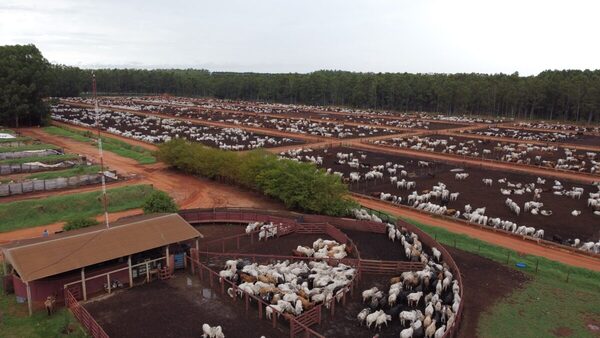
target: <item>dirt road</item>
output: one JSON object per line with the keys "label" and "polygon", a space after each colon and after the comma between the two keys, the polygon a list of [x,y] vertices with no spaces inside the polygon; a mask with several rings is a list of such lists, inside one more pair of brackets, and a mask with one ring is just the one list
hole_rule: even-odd
{"label": "dirt road", "polygon": [[[57,223],[17,230],[9,232],[0,233],[0,244],[16,240],[18,240],[39,237],[41,236],[43,231],[46,230],[49,232],[50,236],[56,232],[61,230],[65,223],[66,222],[57,222]],[[142,213],[142,209],[133,209],[120,212],[110,213],[109,216],[109,222],[113,222],[120,218],[128,216],[136,215]],[[97,215],[96,220],[100,222],[104,222],[104,215]]]}
{"label": "dirt road", "polygon": [[[104,156],[105,165],[117,171],[119,175],[127,177],[131,180],[123,184],[151,184],[158,189],[168,192],[175,200],[181,208],[216,207],[234,206],[243,207],[272,208],[282,208],[280,204],[267,200],[259,195],[242,190],[228,185],[183,174],[169,168],[163,162],[150,165],[141,165],[134,160],[105,151]],[[94,162],[99,162],[98,151],[96,147],[90,144],[74,141],[67,138],[51,135],[38,128],[27,128],[18,130],[23,134],[62,147],[65,151],[84,155]],[[62,193],[72,193],[82,191],[88,191],[101,190],[99,186],[68,190]]]}
{"label": "dirt road", "polygon": [[549,248],[533,243],[509,237],[502,234],[484,229],[479,229],[457,222],[432,217],[413,210],[395,207],[383,202],[376,201],[366,198],[362,198],[354,196],[355,200],[366,207],[387,212],[395,216],[405,217],[427,225],[443,228],[452,232],[469,236],[475,238],[522,253],[539,256],[563,263],[584,268],[595,271],[600,271],[600,260],[589,256],[577,254],[569,251],[565,251],[555,248]]}

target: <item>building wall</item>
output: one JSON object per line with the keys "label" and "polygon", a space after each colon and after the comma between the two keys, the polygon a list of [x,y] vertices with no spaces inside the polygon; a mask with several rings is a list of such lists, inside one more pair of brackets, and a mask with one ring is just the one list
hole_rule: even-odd
{"label": "building wall", "polygon": [[[63,289],[65,284],[82,279],[80,272],[74,272],[67,275],[62,275],[58,278],[54,277],[50,277],[30,282],[31,297],[34,302],[42,302],[46,300],[48,296],[55,295],[58,301],[62,303],[63,297]],[[106,276],[86,281],[86,288],[88,296],[100,292],[104,292],[104,285],[107,281]],[[27,299],[27,291],[26,284],[17,276],[13,274],[13,283],[15,296]],[[127,263],[121,263],[102,268],[85,274],[86,279],[120,268],[127,267]],[[110,275],[111,280],[116,278],[124,284],[129,285],[129,273],[127,269]],[[81,288],[80,283],[75,287]]]}

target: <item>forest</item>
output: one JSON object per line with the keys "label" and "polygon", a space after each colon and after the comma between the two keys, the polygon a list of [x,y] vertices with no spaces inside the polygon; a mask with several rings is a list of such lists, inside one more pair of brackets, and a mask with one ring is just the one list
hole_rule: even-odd
{"label": "forest", "polygon": [[[545,71],[535,76],[521,76],[517,73],[511,74],[421,74],[399,73],[361,73],[342,71],[320,71],[304,74],[294,73],[280,74],[211,72],[207,70],[187,69],[164,69],[154,70],[132,69],[96,69],[98,91],[107,94],[166,94],[182,96],[209,97],[236,100],[248,100],[297,104],[346,106],[367,109],[430,112],[449,114],[486,115],[524,119],[568,120],[586,123],[600,123],[600,70],[577,70]],[[56,65],[52,66],[52,96],[73,96],[91,91],[91,70]]]}
{"label": "forest", "polygon": [[567,120],[583,123],[600,123],[600,70],[559,70],[545,71],[535,76],[521,76],[517,73],[509,74],[422,74],[400,73],[363,73],[325,70],[308,73],[244,73],[214,72],[198,69],[86,69],[49,63],[34,45],[0,46],[0,124],[11,126],[41,124],[47,119],[47,108],[42,98],[47,96],[58,97],[85,95],[91,93],[92,71],[96,74],[98,91],[102,94],[135,95],[141,94],[186,96],[316,105],[332,105],[367,109],[409,112],[433,112],[447,114],[486,115],[498,117],[524,119]]}

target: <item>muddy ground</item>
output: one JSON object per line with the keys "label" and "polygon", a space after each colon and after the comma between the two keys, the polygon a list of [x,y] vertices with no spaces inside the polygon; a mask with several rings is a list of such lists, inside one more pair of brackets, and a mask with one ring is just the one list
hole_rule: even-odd
{"label": "muddy ground", "polygon": [[[501,194],[500,188],[506,188],[506,184],[500,184],[496,180],[504,178],[513,183],[535,183],[538,176],[492,170],[480,167],[463,167],[464,171],[470,175],[466,180],[460,181],[455,179],[455,173],[449,170],[460,168],[454,165],[429,161],[429,167],[418,167],[418,159],[402,156],[360,151],[346,148],[333,148],[328,150],[316,150],[302,155],[318,155],[323,157],[323,168],[331,168],[333,172],[342,172],[346,178],[350,172],[360,172],[363,176],[371,168],[352,168],[345,164],[337,164],[336,152],[366,154],[367,158],[360,162],[370,166],[383,165],[387,162],[403,165],[408,173],[406,180],[417,182],[416,189],[406,190],[398,188],[390,183],[390,174],[384,170],[384,179],[366,181],[362,179],[357,183],[349,183],[350,191],[373,196],[383,192],[402,197],[405,202],[407,196],[414,190],[420,193],[430,189],[439,182],[446,184],[450,192],[460,192],[458,200],[446,204],[448,208],[464,211],[464,206],[470,204],[473,208],[486,207],[485,215],[515,222],[520,226],[522,225],[545,229],[545,239],[552,239],[554,235],[564,238],[578,238],[584,241],[600,239],[600,217],[593,214],[591,208],[587,207],[587,192],[595,192],[599,189],[591,185],[562,181],[563,186],[568,190],[574,187],[582,187],[586,191],[580,200],[564,196],[556,196],[551,192],[554,179],[546,178],[546,184],[535,186],[544,188],[540,201],[544,203],[543,209],[552,210],[552,216],[534,215],[523,211],[524,202],[533,200],[533,194],[514,195],[506,196]],[[510,198],[521,206],[522,211],[518,217],[505,204],[506,198]],[[492,187],[485,186],[482,181],[485,177],[495,180]],[[570,215],[573,210],[583,211],[578,217]],[[440,205],[440,201],[432,200]]]}
{"label": "muddy ground", "polygon": [[[288,337],[288,324],[282,319],[278,320],[278,328],[273,330],[271,321],[258,320],[257,304],[251,304],[247,315],[242,300],[235,302],[226,295],[221,295],[217,288],[211,289],[205,280],[205,285],[199,284],[199,279],[182,272],[169,281],[158,281],[88,302],[85,306],[111,337],[199,337],[202,324],[221,325],[226,337],[258,337],[262,335],[269,337]],[[459,337],[475,337],[479,315],[498,300],[507,295],[526,280],[521,273],[486,259],[456,249],[448,248],[459,266],[463,278],[465,310],[459,333]],[[330,310],[323,307],[322,324],[312,328],[330,337],[371,337],[377,332],[358,325],[356,315],[364,307],[360,294],[361,290],[376,286],[382,289],[388,289],[390,276],[364,275],[353,298],[348,297],[346,305],[336,304],[335,315],[332,320]],[[393,259],[391,252],[400,251],[398,245],[389,241],[384,235],[350,232],[349,236],[356,242],[363,257],[373,259]],[[290,235],[257,246],[255,250],[275,249],[269,253],[283,253],[294,244],[308,244],[314,240],[315,235]],[[380,332],[380,337],[397,337],[402,328],[396,317],[391,324]],[[217,224],[204,227],[207,237],[215,238],[219,231]],[[221,226],[223,231],[228,234],[234,232],[235,226]],[[403,254],[397,253],[398,258]]]}

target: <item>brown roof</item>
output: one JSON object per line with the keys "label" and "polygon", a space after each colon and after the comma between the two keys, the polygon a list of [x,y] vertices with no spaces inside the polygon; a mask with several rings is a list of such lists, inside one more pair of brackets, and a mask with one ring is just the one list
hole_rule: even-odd
{"label": "brown roof", "polygon": [[202,236],[198,231],[177,214],[161,214],[137,216],[117,221],[108,229],[103,226],[99,226],[67,232],[54,236],[5,245],[2,249],[6,258],[13,266],[23,281],[27,282],[110,260],[174,243],[191,239]]}

